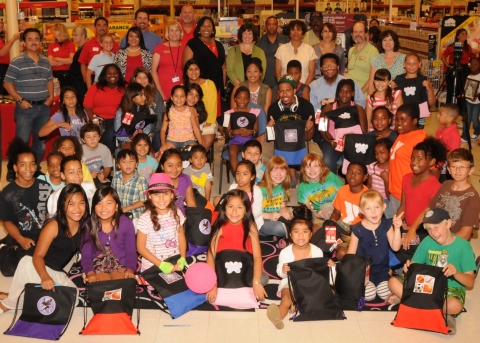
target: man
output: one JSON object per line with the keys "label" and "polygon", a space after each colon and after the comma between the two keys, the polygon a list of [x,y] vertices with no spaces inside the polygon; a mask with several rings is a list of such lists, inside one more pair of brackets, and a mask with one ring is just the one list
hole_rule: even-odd
{"label": "man", "polygon": [[[87,68],[91,60],[95,55],[99,54],[102,50],[100,43],[100,39],[108,33],[108,20],[103,17],[97,17],[94,22],[95,32],[95,37],[86,42],[83,47],[82,51],[78,60],[81,65],[81,71],[82,75],[86,75]],[[112,50],[115,54],[119,49],[119,44],[115,42]]]}
{"label": "man", "polygon": [[184,5],[181,10],[179,22],[183,29],[183,38],[180,43],[185,46],[190,39],[194,38],[194,34],[196,26],[195,19],[195,13],[193,7],[190,5]]}
{"label": "man", "polygon": [[265,23],[266,29],[266,34],[262,36],[256,44],[259,47],[264,51],[266,58],[266,66],[264,66],[264,73],[265,77],[263,82],[272,88],[276,87],[277,83],[275,76],[275,66],[276,60],[275,55],[277,50],[279,46],[288,42],[290,38],[278,32],[278,20],[275,16],[271,16],[266,19]]}
{"label": "man", "polygon": [[440,12],[435,12],[432,17],[433,18],[431,18],[426,22],[429,23],[438,23],[436,24],[440,23],[441,17],[441,16]]}
{"label": "man", "polygon": [[378,49],[368,42],[367,39],[368,32],[366,24],[362,21],[357,21],[352,28],[352,35],[355,45],[348,52],[348,57],[347,76],[355,81],[361,88],[362,94],[366,94],[368,89],[368,82],[371,64],[371,61],[379,54]]}
{"label": "man", "polygon": [[303,38],[303,42],[312,46],[315,44],[319,43],[321,39],[320,36],[323,25],[323,15],[319,12],[315,11],[311,13],[309,21],[309,25],[311,29],[307,32]]}
{"label": "man", "polygon": [[[142,32],[145,44],[148,50],[153,54],[155,47],[159,44],[163,43],[162,38],[153,32],[149,31],[149,14],[145,8],[139,8],[135,13],[135,18],[134,25],[140,28]],[[126,34],[122,40],[120,46],[122,49],[127,47],[127,39]]]}
{"label": "man", "polygon": [[[53,77],[50,62],[37,51],[41,45],[41,34],[39,30],[35,28],[29,28],[24,31],[22,38],[25,44],[25,50],[22,54],[11,61],[4,80],[4,87],[16,102],[14,114],[16,122],[16,136],[29,143],[31,133],[33,136],[33,143],[32,148],[36,156],[38,163],[38,172],[40,169],[40,162],[45,152],[45,141],[39,138],[38,133],[41,127],[46,124],[49,119],[50,110],[49,106],[53,103],[54,93]],[[9,176],[11,176],[13,170],[9,170]]]}

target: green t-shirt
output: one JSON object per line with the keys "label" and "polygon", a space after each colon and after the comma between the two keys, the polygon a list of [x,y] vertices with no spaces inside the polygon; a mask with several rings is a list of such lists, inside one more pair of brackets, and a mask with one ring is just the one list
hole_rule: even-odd
{"label": "green t-shirt", "polygon": [[281,183],[273,188],[272,193],[272,197],[268,199],[267,190],[265,187],[260,187],[262,194],[263,199],[262,204],[262,211],[265,213],[276,213],[280,211],[282,204],[285,201],[286,195]]}
{"label": "green t-shirt", "polygon": [[322,204],[329,203],[333,202],[339,188],[343,186],[343,183],[340,178],[331,172],[328,173],[325,183],[315,182],[312,183],[308,182],[303,182],[299,184],[298,191],[298,202],[302,204],[308,205],[309,203],[313,204],[314,211],[319,211]]}
{"label": "green t-shirt", "polygon": [[[462,238],[455,235],[456,237],[452,243],[448,245],[441,245],[429,236],[424,239],[418,247],[412,259],[413,263],[418,263],[441,267],[443,267],[450,263],[454,265],[459,272],[463,273],[476,270],[473,250],[469,242]],[[466,288],[452,277],[448,278],[448,287],[455,287],[465,290]]]}

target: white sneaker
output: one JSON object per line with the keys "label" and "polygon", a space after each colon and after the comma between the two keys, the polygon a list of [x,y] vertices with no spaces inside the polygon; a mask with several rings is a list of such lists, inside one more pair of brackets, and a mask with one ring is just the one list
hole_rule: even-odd
{"label": "white sneaker", "polygon": [[472,134],[470,138],[473,140],[477,139],[479,137],[477,135],[473,134]]}

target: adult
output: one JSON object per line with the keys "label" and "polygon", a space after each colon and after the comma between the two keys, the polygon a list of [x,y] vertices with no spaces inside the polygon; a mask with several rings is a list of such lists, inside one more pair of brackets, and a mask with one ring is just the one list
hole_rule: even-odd
{"label": "adult", "polygon": [[[369,43],[375,47],[376,47],[379,42],[379,38],[381,31],[379,27],[377,26],[373,26],[368,29],[368,39]],[[378,52],[378,49],[377,50]]]}
{"label": "adult", "polygon": [[317,58],[314,49],[309,45],[303,42],[302,38],[306,31],[306,27],[304,22],[299,20],[293,20],[288,23],[290,41],[289,43],[281,45],[278,49],[275,55],[276,59],[275,75],[278,79],[287,73],[287,65],[290,60],[297,59],[302,65],[302,76],[300,81],[308,85],[313,81],[315,74],[315,63]]}
{"label": "adult", "polygon": [[339,73],[343,74],[345,67],[345,52],[344,48],[336,43],[337,33],[335,26],[328,22],[323,24],[321,34],[321,41],[318,43],[312,46],[318,58],[316,62],[315,71],[316,77],[314,78],[318,78],[322,76],[319,60],[322,55],[328,53],[333,53],[339,56]]}
{"label": "adult", "polygon": [[83,26],[76,26],[72,31],[73,42],[77,45],[77,50],[74,55],[69,69],[70,77],[68,81],[67,79],[67,84],[75,88],[77,92],[77,101],[83,104],[83,102],[87,89],[85,81],[86,69],[83,69],[79,60],[80,55],[86,42],[87,32],[86,28]]}
{"label": "adult", "polygon": [[277,80],[275,76],[275,65],[276,61],[275,56],[277,50],[280,45],[288,43],[289,38],[283,34],[278,32],[278,19],[274,16],[270,16],[265,20],[266,33],[257,41],[256,45],[261,48],[264,52],[266,59],[266,66],[263,66],[264,70],[264,83],[273,88],[277,86]]}
{"label": "adult", "polygon": [[323,14],[317,11],[315,11],[310,14],[309,23],[309,25],[311,29],[307,32],[305,34],[303,38],[303,42],[311,46],[320,43],[321,39],[321,33],[323,25]]}
{"label": "adult", "polygon": [[440,12],[434,12],[433,16],[426,22],[429,23],[435,23],[439,24],[441,20],[441,16]]}
{"label": "adult", "polygon": [[59,81],[61,88],[67,85],[70,75],[69,71],[75,52],[75,45],[72,41],[69,33],[65,25],[57,22],[53,27],[53,32],[54,42],[48,45],[48,59],[52,68],[53,74]]}
{"label": "adult", "polygon": [[84,107],[91,122],[95,115],[103,118],[105,131],[102,135],[102,143],[108,147],[113,155],[116,148],[116,143],[114,127],[114,123],[116,112],[120,105],[125,90],[126,84],[118,66],[115,64],[108,64],[103,69],[96,84],[89,88],[84,101]]}
{"label": "adult", "polygon": [[171,95],[171,90],[175,85],[179,85],[183,83],[182,58],[185,45],[181,43],[183,36],[183,30],[178,22],[171,22],[167,24],[165,34],[166,42],[157,46],[154,51],[152,63],[152,76],[156,87],[163,99],[168,99]]}
{"label": "adult", "polygon": [[207,114],[207,118],[205,124],[201,126],[203,144],[207,151],[209,150],[213,143],[216,135],[214,133],[216,125],[218,106],[218,92],[213,81],[205,78],[201,77],[201,71],[200,66],[195,59],[189,59],[184,66],[184,80],[185,88],[189,89],[191,84],[195,83],[201,87],[203,94],[203,101]]}
{"label": "adult", "polygon": [[115,55],[114,62],[119,68],[125,80],[130,80],[135,70],[139,67],[144,67],[150,71],[152,67],[152,53],[146,48],[145,43],[141,29],[137,27],[131,27],[127,32],[127,47],[119,50]]}
{"label": "adult", "polygon": [[[237,36],[240,43],[237,45],[229,49],[226,63],[228,80],[233,86],[237,86],[246,79],[246,68],[252,58],[260,58],[263,67],[266,66],[266,58],[263,50],[255,45],[255,43],[258,39],[258,34],[252,24],[242,24],[239,28]],[[264,78],[264,75],[261,76],[261,82]]]}
{"label": "adult", "polygon": [[392,81],[397,76],[405,73],[404,65],[406,54],[399,52],[400,42],[397,34],[392,30],[385,30],[380,33],[379,42],[377,48],[380,54],[376,57],[372,59],[368,84],[368,94],[372,94],[374,90],[374,86],[373,82],[375,73],[378,69],[386,69],[390,71]]}
{"label": "adult", "polygon": [[[135,13],[134,26],[138,27],[141,30],[146,48],[153,54],[155,47],[163,42],[162,38],[153,32],[149,31],[149,22],[150,20],[148,11],[144,8],[139,8]],[[127,34],[122,39],[120,46],[123,50],[128,47],[127,40]]]}
{"label": "adult", "polygon": [[[97,17],[94,22],[95,32],[95,37],[89,40],[85,43],[81,52],[78,60],[81,65],[81,73],[85,79],[88,65],[93,57],[101,52],[102,50],[99,39],[107,34],[108,34],[108,20],[104,17]],[[116,42],[114,42],[113,51],[115,54],[119,49],[119,44]],[[87,81],[84,79],[85,83]]]}
{"label": "adult", "polygon": [[374,26],[379,27],[380,25],[379,21],[377,21],[379,20],[374,18],[372,19],[371,19],[369,23],[369,27],[373,27]]}
{"label": "adult", "polygon": [[362,21],[358,21],[353,26],[352,31],[352,35],[355,45],[348,52],[348,63],[346,76],[354,80],[361,88],[363,94],[366,94],[368,89],[368,82],[370,73],[371,61],[379,54],[378,49],[367,41],[367,29],[366,24]]}
{"label": "adult", "polygon": [[181,40],[182,45],[186,45],[189,40],[195,37],[195,32],[197,25],[195,22],[195,12],[193,6],[189,5],[184,5],[181,10],[179,21],[178,21],[182,28],[183,33],[183,37]]}
{"label": "adult", "polygon": [[[33,137],[33,143],[32,148],[35,153],[37,161],[41,161],[45,151],[45,141],[38,136],[39,129],[49,120],[50,107],[53,103],[54,93],[53,77],[51,67],[47,58],[38,53],[41,43],[41,34],[39,30],[34,28],[28,28],[23,34],[23,40],[25,44],[25,50],[22,54],[11,61],[5,77],[4,87],[16,102],[14,113],[16,124],[16,136],[29,143],[31,133]],[[38,164],[38,170],[40,170],[40,164]]]}
{"label": "adult", "polygon": [[21,33],[15,33],[8,41],[6,44],[2,37],[0,37],[0,95],[6,95],[9,93],[4,89],[3,84],[4,80],[8,67],[10,63],[10,59],[9,52],[13,44],[19,39],[20,39]]}

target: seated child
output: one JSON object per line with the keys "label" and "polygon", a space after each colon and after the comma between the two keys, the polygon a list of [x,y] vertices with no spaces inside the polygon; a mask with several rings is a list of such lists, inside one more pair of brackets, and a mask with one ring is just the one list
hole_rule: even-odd
{"label": "seated child", "polygon": [[210,164],[207,164],[207,152],[203,145],[194,145],[190,151],[190,165],[182,171],[183,173],[191,178],[193,188],[197,189],[199,193],[209,201],[211,197],[211,192],[213,184],[213,178],[212,173],[210,168]]}
{"label": "seated child", "polygon": [[48,173],[44,175],[38,175],[37,179],[45,181],[49,183],[53,191],[55,191],[62,188],[65,184],[61,177],[61,173],[60,168],[62,159],[65,157],[62,152],[56,151],[51,151],[47,156],[47,167]]}
{"label": "seated child", "polygon": [[262,145],[257,139],[253,139],[248,141],[243,145],[242,150],[242,158],[250,161],[254,163],[256,170],[256,176],[255,183],[257,184],[261,181],[266,170],[266,166],[263,164],[262,155]]}
{"label": "seated child", "polygon": [[132,150],[136,151],[139,161],[138,167],[137,169],[139,174],[145,178],[148,183],[151,177],[158,167],[158,163],[156,159],[149,155],[152,150],[152,143],[148,135],[142,132],[135,135],[131,142]]}
{"label": "seated child", "polygon": [[392,112],[385,106],[379,106],[374,109],[372,113],[372,121],[371,125],[373,126],[373,130],[367,133],[370,135],[376,135],[377,139],[386,138],[393,144],[398,136],[397,132],[391,128],[392,126],[394,117]]}
{"label": "seated child", "polygon": [[112,156],[107,146],[102,143],[100,143],[101,133],[99,126],[91,122],[90,122],[83,126],[80,132],[80,137],[84,144],[82,147],[83,151],[82,161],[86,164],[90,172],[96,186],[99,187],[103,184],[110,182],[109,178],[113,167]]}
{"label": "seated child", "polygon": [[290,60],[287,64],[287,69],[286,71],[288,75],[291,75],[297,84],[295,91],[295,95],[299,98],[301,97],[310,102],[310,87],[300,81],[302,77],[302,66],[299,60]]}
{"label": "seated child", "polygon": [[[59,151],[64,154],[65,157],[72,156],[72,155],[76,156],[78,160],[82,161],[83,153],[83,149],[81,145],[79,140],[74,137],[70,136],[60,136],[53,142],[52,147],[52,151]],[[94,182],[93,178],[86,164],[81,161],[82,172],[84,181]]]}
{"label": "seated child", "polygon": [[367,186],[370,189],[377,190],[381,194],[386,207],[384,214],[387,219],[391,218],[388,205],[389,205],[388,178],[389,167],[390,151],[392,143],[388,138],[381,138],[376,141],[374,148],[375,150],[375,156],[377,161],[367,166],[368,175]]}

